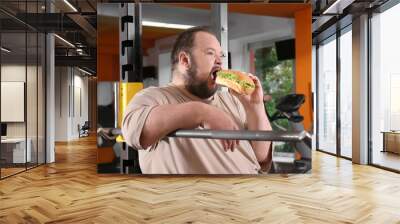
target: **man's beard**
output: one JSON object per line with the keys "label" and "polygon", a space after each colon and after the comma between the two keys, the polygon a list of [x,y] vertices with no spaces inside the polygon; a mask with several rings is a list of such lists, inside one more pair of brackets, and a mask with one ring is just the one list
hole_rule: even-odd
{"label": "man's beard", "polygon": [[185,88],[192,94],[202,99],[206,99],[214,95],[218,88],[210,89],[208,86],[208,79],[204,80],[198,80],[197,75],[196,77],[197,64],[192,59],[192,64],[187,73],[187,78]]}

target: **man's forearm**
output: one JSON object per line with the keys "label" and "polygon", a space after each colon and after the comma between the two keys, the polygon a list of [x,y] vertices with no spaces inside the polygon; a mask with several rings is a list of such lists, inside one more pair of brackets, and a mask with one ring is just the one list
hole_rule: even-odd
{"label": "man's forearm", "polygon": [[141,147],[146,148],[155,143],[160,139],[172,132],[178,129],[193,129],[197,127],[201,124],[202,120],[201,116],[205,107],[205,104],[198,102],[189,102],[187,103],[171,105],[161,105],[156,107],[152,110],[148,116],[142,131],[140,138]]}
{"label": "man's forearm", "polygon": [[[259,106],[250,110],[246,110],[247,122],[248,130],[255,131],[257,130],[268,131],[272,130],[270,123],[267,116],[265,112],[264,105]],[[269,141],[250,141],[258,161],[261,163],[269,163],[272,157],[271,153],[269,149],[270,149],[271,142]]]}

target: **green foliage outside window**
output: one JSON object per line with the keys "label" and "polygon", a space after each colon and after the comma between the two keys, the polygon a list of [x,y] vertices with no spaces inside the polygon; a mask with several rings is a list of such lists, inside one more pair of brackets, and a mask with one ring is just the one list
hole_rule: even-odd
{"label": "green foliage outside window", "polygon": [[[275,108],[278,100],[282,97],[293,92],[293,71],[294,61],[292,60],[278,61],[276,51],[274,47],[268,47],[264,48],[258,49],[255,52],[255,62],[256,74],[260,76],[262,82],[264,93],[268,94],[272,96],[272,100],[265,104],[267,113],[272,116],[276,112]],[[289,128],[289,124],[287,120],[282,119],[275,122],[279,125],[287,129]]]}

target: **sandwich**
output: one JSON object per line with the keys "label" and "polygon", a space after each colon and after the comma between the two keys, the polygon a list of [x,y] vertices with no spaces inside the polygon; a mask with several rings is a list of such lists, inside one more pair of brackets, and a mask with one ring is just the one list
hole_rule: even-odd
{"label": "sandwich", "polygon": [[246,73],[238,71],[230,70],[221,70],[216,73],[217,74],[216,81],[217,84],[225,86],[231,89],[240,94],[244,94],[248,95],[252,94],[255,89],[255,85],[253,81]]}

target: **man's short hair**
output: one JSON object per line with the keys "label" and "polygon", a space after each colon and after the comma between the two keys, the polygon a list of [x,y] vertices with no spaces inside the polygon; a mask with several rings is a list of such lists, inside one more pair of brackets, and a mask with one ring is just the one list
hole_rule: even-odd
{"label": "man's short hair", "polygon": [[193,47],[194,43],[195,34],[199,32],[205,32],[211,34],[215,36],[215,32],[214,34],[209,27],[205,26],[199,26],[197,27],[193,27],[182,32],[177,38],[174,44],[173,49],[171,55],[171,67],[173,72],[174,70],[176,65],[179,61],[179,53],[182,51],[186,52],[190,54]]}

